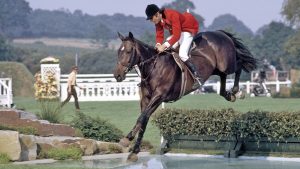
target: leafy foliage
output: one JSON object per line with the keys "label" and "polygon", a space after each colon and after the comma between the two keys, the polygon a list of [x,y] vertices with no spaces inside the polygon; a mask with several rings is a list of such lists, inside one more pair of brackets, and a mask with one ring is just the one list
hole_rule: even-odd
{"label": "leafy foliage", "polygon": [[12,47],[8,44],[6,39],[0,34],[0,61],[8,61],[12,59],[11,57]]}
{"label": "leafy foliage", "polygon": [[182,13],[186,12],[187,10],[188,9],[191,14],[198,20],[200,27],[204,27],[204,19],[201,15],[197,14],[194,12],[195,8],[195,6],[192,1],[188,0],[176,0],[172,2],[167,4],[163,5],[163,7],[168,8],[174,9]]}
{"label": "leafy foliage", "polygon": [[218,30],[223,29],[221,30],[228,29],[226,30],[230,29],[234,32],[238,33],[242,35],[253,35],[252,31],[246,26],[245,26],[243,22],[239,20],[234,16],[230,14],[223,14],[225,15],[221,15],[214,19],[213,23],[206,29],[211,30]]}
{"label": "leafy foliage", "polygon": [[298,0],[285,0],[283,6],[282,15],[285,16],[286,20],[288,20],[291,24],[295,25],[299,25],[300,21],[300,1]]}
{"label": "leafy foliage", "polygon": [[122,136],[122,131],[117,128],[113,125],[108,122],[103,120],[98,117],[94,118],[88,116],[81,112],[76,112],[76,114],[75,118],[71,121],[71,125],[76,128],[80,129],[84,137],[93,139],[101,141],[109,141],[118,142]]}
{"label": "leafy foliage", "polygon": [[79,61],[80,73],[90,73],[88,74],[97,73],[112,73],[115,65],[116,62],[117,64],[117,52],[113,50],[105,50],[101,51],[92,53],[89,53],[79,57]]}
{"label": "leafy foliage", "polygon": [[273,22],[268,25],[268,27],[263,30],[261,35],[259,35],[255,36],[253,40],[255,42],[252,47],[253,54],[258,58],[262,60],[266,59],[271,62],[271,64],[275,65],[278,68],[287,69],[289,68],[285,65],[288,64],[292,64],[293,60],[293,56],[288,54],[285,50],[284,46],[286,41],[291,37],[293,36],[295,31],[290,27],[287,26],[282,23],[274,22]]}
{"label": "leafy foliage", "polygon": [[230,136],[235,136],[239,138],[253,138],[259,141],[262,137],[266,137],[270,140],[285,140],[290,137],[300,138],[300,112],[269,112],[257,110],[244,113],[237,112],[232,109],[212,110],[193,110],[171,109],[163,109],[158,112],[153,121],[165,136],[169,139],[176,135],[185,135],[208,136],[214,136],[220,139],[220,138]]}
{"label": "leafy foliage", "polygon": [[21,32],[19,31],[21,30],[28,27],[28,22],[27,18],[31,11],[31,8],[29,7],[29,3],[24,0],[13,0],[15,1],[0,0],[0,33],[2,32],[6,34],[8,36],[13,36]]}
{"label": "leafy foliage", "polygon": [[53,37],[62,37],[85,38],[91,38],[96,40],[103,39],[101,40],[113,39],[117,38],[116,32],[127,32],[131,31],[138,36],[142,35],[145,30],[150,30],[154,29],[152,23],[147,22],[144,17],[140,17],[126,16],[122,14],[115,14],[111,16],[105,15],[99,15],[95,16],[84,14],[79,10],[74,11],[73,13],[66,9],[63,9],[51,11],[38,9],[33,11],[29,18],[30,28],[22,32],[22,36],[29,37],[40,37],[44,36]]}

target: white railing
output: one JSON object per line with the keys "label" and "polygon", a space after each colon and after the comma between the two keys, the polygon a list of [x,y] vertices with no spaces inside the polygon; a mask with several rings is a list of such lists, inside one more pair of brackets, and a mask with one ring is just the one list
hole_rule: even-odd
{"label": "white railing", "polygon": [[[289,72],[287,71],[266,71],[266,80],[269,81],[288,81],[289,79]],[[251,74],[251,81],[255,81],[255,79],[259,77],[259,73],[261,72],[258,71],[252,71]]]}
{"label": "white railing", "polygon": [[[276,92],[280,92],[280,87],[283,86],[291,86],[291,81],[287,80],[288,81],[269,81],[265,82],[266,86],[269,87],[275,86],[275,90]],[[259,85],[259,83],[247,81],[245,82],[240,82],[239,85],[240,88],[244,88],[247,94],[250,94],[251,90],[252,87],[256,85]],[[219,81],[215,83],[205,83],[204,86],[211,86],[219,95],[220,91],[220,83]],[[234,83],[228,83],[227,82],[226,87],[228,91],[228,88],[232,88],[233,84]]]}
{"label": "white railing", "polygon": [[[140,99],[139,94],[139,89],[137,85],[140,81],[140,78],[135,74],[128,74],[126,78],[123,82],[116,82],[116,81],[112,74],[78,74],[76,82],[78,86],[82,87],[83,89],[76,88],[77,93],[79,101],[121,101],[138,100]],[[61,75],[61,100],[63,101],[67,96],[67,85],[68,75]],[[73,98],[69,101],[74,101]]]}
{"label": "white railing", "polygon": [[[123,82],[116,82],[116,81],[112,74],[77,74],[77,85],[83,87],[83,89],[76,88],[78,96],[79,101],[120,101],[139,100],[140,98],[139,93],[139,89],[137,85],[140,81],[140,77],[135,74],[128,74],[126,78]],[[281,86],[291,86],[291,81],[287,81],[267,81],[266,83],[267,87],[275,87],[276,92],[279,92]],[[61,75],[61,102],[67,97],[67,85],[68,75]],[[245,81],[247,82],[240,82],[239,84],[240,88],[242,88],[246,91],[249,95],[252,87],[259,84],[255,82]],[[218,93],[220,93],[220,81],[215,83],[205,83],[204,86],[211,86]],[[233,86],[233,83],[227,83],[227,90]],[[73,98],[69,101],[74,101]]]}
{"label": "white railing", "polygon": [[13,102],[12,89],[12,79],[10,78],[0,78],[0,106],[7,107],[11,107]]}

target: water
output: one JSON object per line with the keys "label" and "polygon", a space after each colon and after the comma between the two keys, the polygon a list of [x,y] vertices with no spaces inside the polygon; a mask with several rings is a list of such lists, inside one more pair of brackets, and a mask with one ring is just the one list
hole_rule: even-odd
{"label": "water", "polygon": [[187,156],[168,156],[152,155],[150,156],[140,157],[138,161],[134,163],[126,162],[126,158],[103,159],[99,160],[92,160],[72,162],[68,161],[59,162],[52,164],[48,164],[54,168],[57,166],[69,168],[74,167],[94,168],[121,169],[300,169],[300,162],[288,161],[273,161],[253,159],[240,159],[218,158],[197,157]]}

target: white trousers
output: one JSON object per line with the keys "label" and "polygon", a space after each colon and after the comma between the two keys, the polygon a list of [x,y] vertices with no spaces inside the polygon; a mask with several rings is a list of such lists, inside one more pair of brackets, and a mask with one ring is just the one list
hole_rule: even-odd
{"label": "white trousers", "polygon": [[[193,41],[193,37],[191,33],[187,32],[182,32],[180,38],[180,39],[171,47],[176,49],[180,43],[179,53],[179,57],[180,55],[181,60],[185,62],[189,58],[188,55],[189,50],[192,42]],[[174,35],[172,35],[165,40],[167,40],[172,39],[170,38]]]}

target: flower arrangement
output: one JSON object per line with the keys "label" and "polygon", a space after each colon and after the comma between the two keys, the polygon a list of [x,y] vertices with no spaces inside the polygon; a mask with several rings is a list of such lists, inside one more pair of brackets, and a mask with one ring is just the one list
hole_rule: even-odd
{"label": "flower arrangement", "polygon": [[45,76],[44,80],[42,80],[41,74],[40,72],[36,73],[34,77],[35,79],[34,87],[35,91],[35,97],[37,100],[44,99],[57,99],[58,97],[58,90],[57,81],[55,77],[55,73],[48,71]]}

